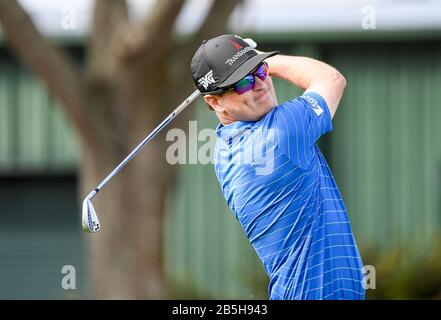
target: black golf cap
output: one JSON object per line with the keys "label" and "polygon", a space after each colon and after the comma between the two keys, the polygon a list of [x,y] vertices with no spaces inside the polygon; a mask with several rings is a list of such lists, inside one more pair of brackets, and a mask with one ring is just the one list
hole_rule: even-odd
{"label": "black golf cap", "polygon": [[240,80],[252,71],[264,60],[279,53],[278,51],[258,54],[251,45],[246,42],[240,37],[236,35],[222,35],[203,42],[194,55],[191,62],[191,69],[192,77],[196,87],[202,94],[215,93],[220,92],[224,89],[229,87]]}

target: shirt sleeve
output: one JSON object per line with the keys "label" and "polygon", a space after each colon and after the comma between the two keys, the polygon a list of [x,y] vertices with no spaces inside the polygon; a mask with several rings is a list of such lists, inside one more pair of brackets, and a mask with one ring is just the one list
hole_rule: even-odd
{"label": "shirt sleeve", "polygon": [[323,98],[318,94],[313,92],[307,92],[293,100],[288,101],[275,108],[274,113],[273,123],[276,141],[282,152],[286,154],[289,158],[302,168],[306,169],[308,166],[314,151],[314,145],[319,138],[324,134],[332,130],[332,125],[331,116],[327,105]]}

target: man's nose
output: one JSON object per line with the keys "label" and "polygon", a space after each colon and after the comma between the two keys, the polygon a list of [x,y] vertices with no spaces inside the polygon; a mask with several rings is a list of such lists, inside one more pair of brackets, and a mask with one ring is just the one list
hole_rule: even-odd
{"label": "man's nose", "polygon": [[258,76],[254,76],[255,82],[254,90],[258,91],[259,90],[263,89],[264,87],[264,81],[261,80]]}

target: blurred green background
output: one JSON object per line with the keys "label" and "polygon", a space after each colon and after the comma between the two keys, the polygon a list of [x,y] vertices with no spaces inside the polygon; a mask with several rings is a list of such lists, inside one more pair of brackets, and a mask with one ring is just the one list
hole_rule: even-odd
{"label": "blurred green background", "polygon": [[[334,174],[345,202],[364,264],[375,266],[376,288],[367,290],[367,299],[441,299],[441,116],[441,27],[427,27],[408,30],[358,30],[252,31],[242,36],[252,36],[263,50],[278,50],[285,54],[304,55],[325,61],[341,71],[348,83],[345,94],[334,120],[334,131],[321,139],[319,144]],[[75,133],[54,99],[34,75],[11,54],[2,41],[0,50],[0,299],[80,299],[93,297],[92,286],[88,280],[88,249],[80,225],[80,198],[77,192],[78,148]],[[167,282],[174,298],[197,299],[267,299],[267,280],[259,261],[223,199],[211,165],[188,165],[179,165],[178,175],[167,196],[164,237],[165,243],[164,254]],[[199,100],[194,106],[198,129],[215,128],[218,119]],[[64,265],[74,265],[77,271],[77,290],[63,290],[60,284],[62,278],[61,269]],[[60,37],[57,41],[81,62],[84,54],[84,42],[81,37],[73,39]],[[279,103],[301,93],[286,83],[275,80]]]}

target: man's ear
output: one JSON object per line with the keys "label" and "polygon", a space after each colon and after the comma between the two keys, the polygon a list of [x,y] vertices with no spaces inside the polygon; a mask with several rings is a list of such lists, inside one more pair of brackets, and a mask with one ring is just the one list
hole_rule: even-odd
{"label": "man's ear", "polygon": [[221,97],[214,95],[206,94],[208,95],[204,95],[204,99],[207,104],[213,109],[217,112],[223,112],[224,110],[221,103]]}

